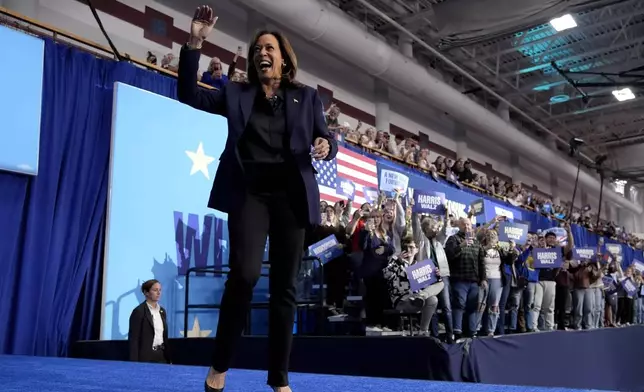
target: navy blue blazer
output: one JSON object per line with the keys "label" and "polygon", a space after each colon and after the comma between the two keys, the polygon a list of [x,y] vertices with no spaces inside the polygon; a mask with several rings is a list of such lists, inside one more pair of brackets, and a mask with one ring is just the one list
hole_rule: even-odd
{"label": "navy blue blazer", "polygon": [[[184,46],[181,51],[179,64],[177,93],[179,101],[201,110],[226,117],[228,121],[228,136],[225,148],[222,154],[211,192],[208,207],[227,213],[239,207],[243,201],[245,193],[244,173],[238,150],[238,142],[245,130],[251,114],[258,87],[253,85],[240,83],[229,83],[221,90],[208,90],[197,87],[197,74],[199,66],[200,50],[189,50]],[[312,164],[310,153],[312,144],[316,138],[321,137],[329,141],[330,151],[325,160],[332,160],[336,155],[338,150],[337,143],[326,126],[323,106],[316,89],[304,85],[287,87],[285,91],[286,123],[287,132],[290,138],[290,151],[302,177],[306,193],[308,208],[308,221],[312,226],[320,223],[319,201],[320,203],[319,189],[315,177],[316,172]]]}

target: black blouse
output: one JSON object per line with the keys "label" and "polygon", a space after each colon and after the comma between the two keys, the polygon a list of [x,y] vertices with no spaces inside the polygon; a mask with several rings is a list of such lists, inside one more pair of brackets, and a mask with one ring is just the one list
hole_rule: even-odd
{"label": "black blouse", "polygon": [[263,90],[259,89],[253,105],[252,112],[245,130],[239,142],[238,146],[241,159],[243,164],[273,164],[286,162],[289,152],[289,139],[286,130],[286,122],[284,98],[284,92],[280,88],[272,98],[267,98]]}

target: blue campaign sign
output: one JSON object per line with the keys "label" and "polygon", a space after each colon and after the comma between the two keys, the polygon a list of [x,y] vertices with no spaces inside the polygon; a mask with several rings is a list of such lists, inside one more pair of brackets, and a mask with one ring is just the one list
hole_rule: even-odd
{"label": "blue campaign sign", "polygon": [[433,180],[430,176],[415,171],[404,169],[395,163],[381,158],[377,158],[377,165],[379,177],[382,177],[382,173],[387,171],[398,171],[404,174],[409,180],[408,187],[413,188],[415,192],[440,192],[445,194],[447,207],[450,214],[457,218],[467,217],[468,208],[473,200],[480,199],[480,197],[470,193],[458,190],[443,180],[437,181]]}
{"label": "blue campaign sign", "polygon": [[410,289],[415,292],[423,289],[437,282],[437,278],[434,263],[428,259],[411,265],[406,268],[407,277],[410,283]]}
{"label": "blue campaign sign", "polygon": [[363,192],[366,203],[373,203],[377,202],[379,194],[379,193],[378,189],[371,187],[363,187]]}
{"label": "blue campaign sign", "polygon": [[350,180],[342,178],[338,178],[337,183],[336,192],[339,196],[343,196],[349,199],[349,200],[353,200],[355,195],[355,184]]}
{"label": "blue campaign sign", "polygon": [[485,200],[483,199],[478,199],[471,203],[470,207],[472,214],[472,215],[477,216],[485,215]]}
{"label": "blue campaign sign", "polygon": [[533,249],[534,269],[540,269],[559,268],[563,263],[562,255],[560,248],[550,248],[548,249],[540,248]]}
{"label": "blue campaign sign", "polygon": [[44,41],[40,38],[0,25],[0,46],[3,52],[3,58],[0,62],[0,169],[30,175],[37,175],[39,162],[40,130],[43,86],[44,64]]}
{"label": "blue campaign sign", "polygon": [[506,221],[501,223],[499,227],[498,234],[499,241],[508,242],[513,241],[517,244],[523,245],[527,241],[527,237],[529,228],[527,224]]}
{"label": "blue campaign sign", "polygon": [[497,216],[503,216],[513,221],[518,220],[522,220],[522,211],[518,208],[511,207],[506,205],[503,205],[491,200],[485,199],[483,200],[484,206],[484,214],[486,222],[489,222]]}
{"label": "blue campaign sign", "polygon": [[610,275],[602,277],[602,281],[607,294],[611,294],[618,290],[617,289],[614,278]]}
{"label": "blue campaign sign", "polygon": [[497,215],[505,216],[513,220],[520,220],[524,218],[524,215],[520,209],[504,203],[500,201],[489,200],[478,193],[464,189],[457,188],[447,181],[441,179],[435,180],[430,176],[410,169],[404,168],[397,164],[384,158],[376,157],[377,166],[379,178],[391,176],[391,172],[397,172],[403,174],[408,181],[408,188],[413,188],[417,193],[438,192],[444,194],[448,212],[456,218],[463,218],[468,217],[468,212],[474,208],[475,223],[479,223],[493,219]]}
{"label": "blue campaign sign", "polygon": [[634,259],[633,262],[633,266],[640,274],[644,274],[644,262],[640,261],[641,260]]}
{"label": "blue campaign sign", "polygon": [[596,252],[595,248],[589,247],[576,247],[574,248],[573,249],[573,259],[578,260],[586,260],[584,261],[592,260],[595,256]]}
{"label": "blue campaign sign", "polygon": [[308,247],[309,255],[318,257],[323,265],[330,261],[342,255],[343,254],[343,250],[342,246],[338,242],[335,235],[330,235],[324,239]]}
{"label": "blue campaign sign", "polygon": [[445,194],[441,192],[428,192],[414,191],[414,203],[413,210],[418,213],[427,214],[444,215],[446,211],[445,210]]}
{"label": "blue campaign sign", "polygon": [[621,283],[622,286],[626,292],[629,297],[633,297],[637,292],[637,287],[636,285],[631,278],[625,278]]}
{"label": "blue campaign sign", "polygon": [[380,190],[387,192],[393,192],[397,191],[406,192],[407,188],[409,184],[409,178],[404,174],[396,170],[381,170],[379,178],[379,186]]}

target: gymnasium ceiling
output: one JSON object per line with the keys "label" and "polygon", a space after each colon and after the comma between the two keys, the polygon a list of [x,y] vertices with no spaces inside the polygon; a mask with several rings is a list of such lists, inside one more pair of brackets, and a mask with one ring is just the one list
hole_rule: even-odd
{"label": "gymnasium ceiling", "polygon": [[[551,18],[540,20],[535,18],[527,23],[519,23],[493,35],[483,31],[478,39],[456,42],[441,34],[441,26],[437,26],[436,15],[440,7],[452,2],[482,1],[488,5],[507,6],[509,0],[369,0],[370,5],[440,52],[531,117],[566,141],[573,137],[582,138],[585,142],[582,152],[591,157],[606,153],[614,169],[644,165],[644,159],[640,162],[621,162],[618,153],[622,147],[644,144],[644,47],[644,0],[603,1],[599,0],[577,0],[577,6],[565,10],[576,20],[577,27],[557,32],[549,22]],[[421,44],[414,42],[414,55],[418,61],[441,72],[449,82],[464,93],[476,95],[478,100],[491,108],[497,107],[499,100],[473,83]],[[396,46],[401,29],[359,0],[327,0]],[[547,136],[543,130],[511,110],[511,120],[525,130],[543,138]],[[629,86],[636,98],[619,103],[611,92]],[[519,0],[525,4],[531,1],[543,4],[544,0]],[[568,147],[560,141],[559,148],[564,150]],[[559,0],[547,0],[553,4]],[[503,13],[501,8],[494,12]]]}

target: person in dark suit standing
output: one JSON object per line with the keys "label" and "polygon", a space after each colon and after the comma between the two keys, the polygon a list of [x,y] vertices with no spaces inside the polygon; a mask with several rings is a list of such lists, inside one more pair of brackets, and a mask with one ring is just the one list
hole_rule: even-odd
{"label": "person in dark suit standing", "polygon": [[131,314],[129,321],[129,330],[128,334],[129,350],[129,357],[130,361],[162,363],[171,363],[168,343],[168,333],[165,309],[160,306],[159,302],[161,295],[161,284],[156,279],[145,281],[140,288],[145,296],[146,300],[134,309]]}
{"label": "person in dark suit standing", "polygon": [[321,101],[317,91],[296,81],[297,59],[289,42],[281,33],[274,31],[259,31],[248,46],[248,83],[230,83],[215,91],[199,89],[196,82],[201,47],[213,28],[216,19],[210,6],[197,7],[192,23],[189,41],[181,50],[177,91],[179,100],[197,109],[224,116],[228,121],[228,137],[213,185],[208,206],[228,214],[230,250],[229,260],[230,270],[222,299],[212,364],[204,386],[206,392],[222,391],[235,349],[244,327],[254,287],[259,278],[266,239],[269,238],[270,279],[268,366],[268,385],[278,392],[289,392],[288,371],[296,302],[296,279],[302,257],[306,228],[320,223],[319,192],[311,159],[333,160],[337,152],[337,143],[327,129]]}

